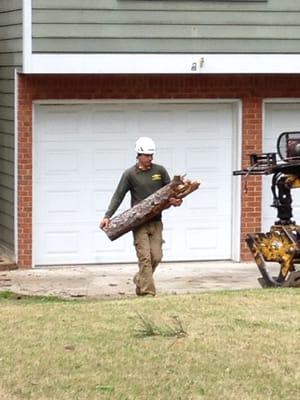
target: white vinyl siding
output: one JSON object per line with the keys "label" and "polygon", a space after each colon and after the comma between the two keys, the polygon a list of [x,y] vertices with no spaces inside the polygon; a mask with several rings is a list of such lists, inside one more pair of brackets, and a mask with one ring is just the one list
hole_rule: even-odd
{"label": "white vinyl siding", "polygon": [[292,0],[246,1],[173,1],[87,0],[83,2],[79,0],[33,0],[33,53],[40,53],[232,53],[298,53],[300,46],[300,3]]}
{"label": "white vinyl siding", "polygon": [[14,175],[15,171],[14,158],[14,111],[14,106],[15,68],[22,66],[22,0],[2,0],[0,6],[0,243],[14,251]]}

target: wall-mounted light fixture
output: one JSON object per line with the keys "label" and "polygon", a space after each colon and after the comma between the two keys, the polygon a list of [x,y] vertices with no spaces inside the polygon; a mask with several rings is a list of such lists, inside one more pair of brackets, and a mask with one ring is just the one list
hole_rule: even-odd
{"label": "wall-mounted light fixture", "polygon": [[191,66],[191,71],[199,71],[203,68],[204,64],[204,57],[201,57],[197,62],[193,62]]}

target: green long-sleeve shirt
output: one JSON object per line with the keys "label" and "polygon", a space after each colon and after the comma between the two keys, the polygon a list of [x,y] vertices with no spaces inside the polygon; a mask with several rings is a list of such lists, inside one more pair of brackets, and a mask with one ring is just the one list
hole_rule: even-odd
{"label": "green long-sleeve shirt", "polygon": [[[152,164],[150,169],[146,170],[141,170],[137,164],[125,170],[113,195],[105,215],[106,218],[110,218],[118,208],[123,200],[127,192],[130,191],[131,195],[131,206],[133,206],[150,195],[170,182],[169,174],[163,166],[156,164]],[[158,215],[155,219],[160,219],[162,215]]]}

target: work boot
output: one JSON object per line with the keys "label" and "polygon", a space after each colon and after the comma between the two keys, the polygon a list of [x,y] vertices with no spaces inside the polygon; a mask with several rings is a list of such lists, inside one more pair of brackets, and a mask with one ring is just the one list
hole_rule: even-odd
{"label": "work boot", "polygon": [[151,292],[144,292],[143,294],[138,286],[136,288],[136,295],[139,296],[149,296],[154,297],[155,295],[155,293]]}
{"label": "work boot", "polygon": [[149,291],[142,292],[140,286],[139,276],[139,272],[135,274],[133,278],[133,281],[136,286],[136,295],[139,296],[150,296],[154,297],[155,296],[155,292]]}
{"label": "work boot", "polygon": [[140,286],[139,288],[138,283],[138,273],[136,273],[133,278],[133,281],[136,286],[136,294],[137,296],[141,296]]}
{"label": "work boot", "polygon": [[137,296],[141,296],[141,292],[139,287],[137,285],[135,291]]}

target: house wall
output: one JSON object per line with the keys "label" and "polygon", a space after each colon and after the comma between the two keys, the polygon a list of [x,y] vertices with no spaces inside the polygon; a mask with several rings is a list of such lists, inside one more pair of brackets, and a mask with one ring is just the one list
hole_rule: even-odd
{"label": "house wall", "polygon": [[[19,267],[31,267],[32,262],[32,105],[34,100],[61,99],[91,100],[108,99],[235,99],[241,99],[243,112],[242,121],[243,138],[242,151],[243,166],[248,166],[250,153],[259,152],[262,148],[262,124],[263,102],[264,98],[300,98],[300,75],[177,75],[172,76],[160,75],[91,75],[21,75],[19,89],[19,174],[18,191],[19,201],[18,205],[19,231]],[[241,237],[241,260],[248,260],[252,259],[244,242],[245,234],[260,230],[261,224],[261,178],[257,176],[249,176],[247,183],[247,192],[242,192]]]}
{"label": "house wall", "polygon": [[300,46],[300,2],[295,0],[241,1],[193,1],[185,0],[179,1],[85,0],[32,0],[33,42],[32,47],[34,53],[188,53],[298,53]]}
{"label": "house wall", "polygon": [[0,244],[4,245],[12,250],[14,246],[14,100],[14,80],[15,68],[20,67],[22,63],[22,0],[2,0],[0,4]]}

